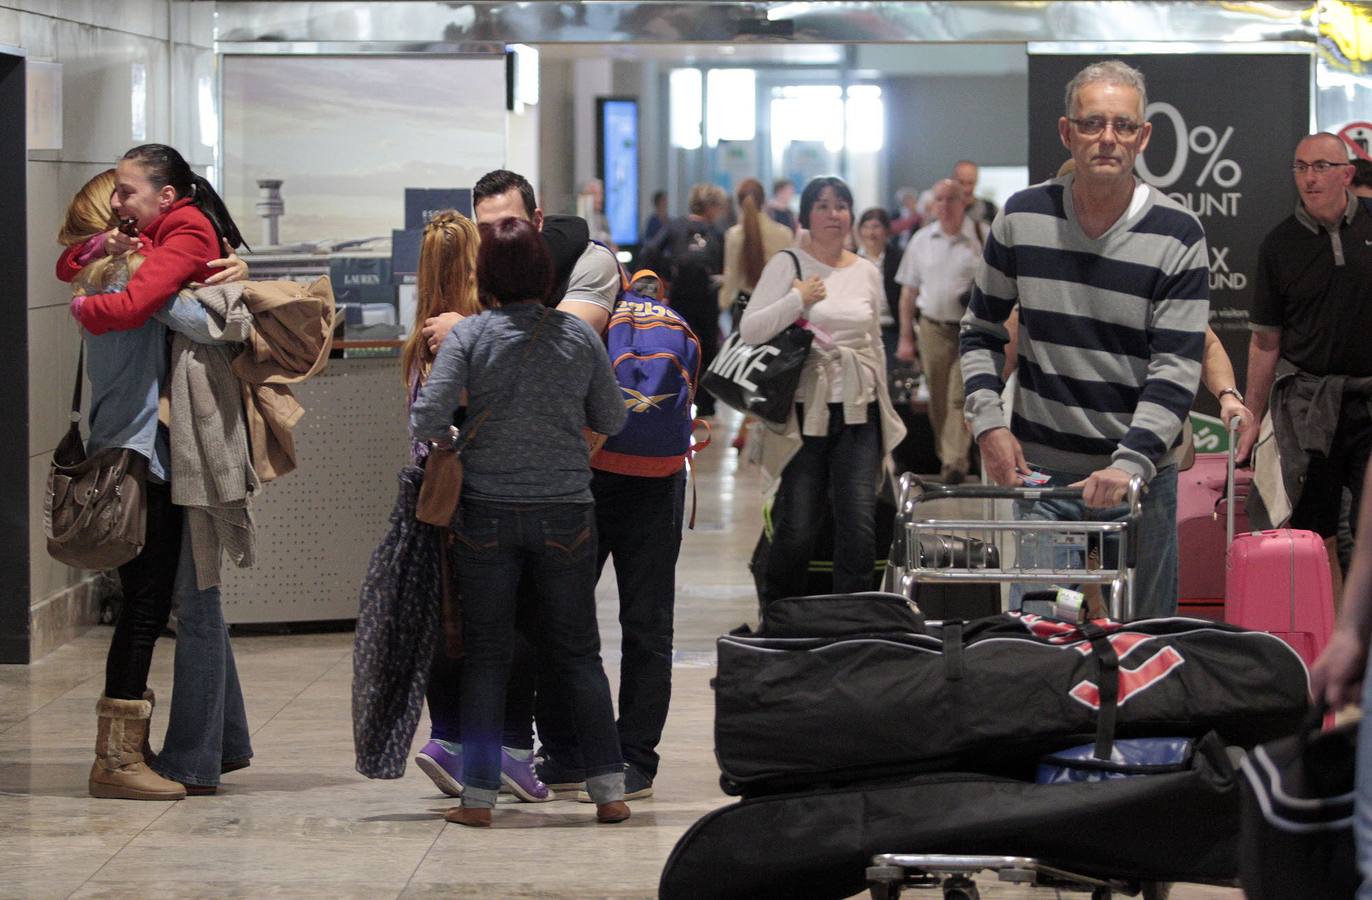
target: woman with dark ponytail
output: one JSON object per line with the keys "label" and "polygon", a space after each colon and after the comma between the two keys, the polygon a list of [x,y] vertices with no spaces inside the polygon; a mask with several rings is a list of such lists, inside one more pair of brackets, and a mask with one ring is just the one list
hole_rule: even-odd
{"label": "woman with dark ponytail", "polygon": [[207,282],[217,273],[207,264],[221,257],[221,242],[235,248],[244,245],[241,234],[220,197],[204,178],[194,173],[178,151],[163,144],[144,144],[127,151],[116,166],[116,188],[112,203],[117,216],[136,230],[145,260],[122,292],[75,298],[71,313],[85,329],[95,335],[141,327],[185,285],[192,282]]}
{"label": "woman with dark ponytail", "polygon": [[765,194],[762,185],[757,179],[747,178],[740,182],[735,193],[740,209],[739,223],[726,230],[724,241],[724,258],[722,280],[718,298],[720,310],[729,310],[741,294],[751,294],[765,265],[770,258],[793,243],[794,235],[790,229],[774,221],[764,212]]}

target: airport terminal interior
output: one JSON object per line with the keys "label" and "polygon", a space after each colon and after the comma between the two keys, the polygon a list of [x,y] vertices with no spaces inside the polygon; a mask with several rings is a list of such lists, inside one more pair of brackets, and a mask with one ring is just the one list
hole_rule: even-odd
{"label": "airport terminal interior", "polygon": [[[742,414],[721,403],[708,419],[710,442],[691,458],[675,598],[670,707],[650,796],[631,800],[628,822],[597,825],[594,805],[570,797],[530,804],[502,794],[490,829],[465,828],[443,818],[454,805],[413,762],[429,738],[429,712],[418,721],[403,778],[367,779],[354,767],[354,643],[360,591],[396,500],[396,477],[411,449],[399,350],[415,325],[421,234],[436,209],[473,213],[472,187],[484,173],[503,168],[526,174],[545,216],[581,216],[631,272],[645,259],[650,216],[685,217],[700,185],[716,185],[728,199],[714,228],[740,221],[735,189],[755,177],[778,213],[798,214],[801,188],[820,175],[844,179],[856,214],[875,207],[897,223],[934,222],[930,198],[961,163],[973,163],[973,199],[1001,208],[1014,193],[1052,177],[1069,154],[1058,135],[1065,82],[1089,61],[1128,59],[1148,76],[1152,143],[1135,171],[1203,223],[1209,243],[1210,325],[1243,376],[1258,243],[1298,202],[1288,174],[1296,140],[1326,130],[1372,165],[1372,12],[1357,2],[872,2],[352,2],[348,0],[0,0],[0,265],[27,305],[0,328],[0,401],[11,414],[0,443],[11,472],[0,492],[0,758],[0,897],[656,897],[672,850],[704,815],[740,801],[721,790],[715,727],[716,640],[760,618],[753,554],[763,529],[767,478]],[[242,233],[249,279],[313,283],[327,275],[334,305],[326,364],[292,386],[304,414],[294,424],[294,470],[262,486],[251,502],[256,549],[253,567],[222,566],[222,600],[245,700],[252,765],[225,774],[216,793],[169,802],[94,799],[86,784],[121,584],[114,574],[66,565],[50,556],[45,517],[52,454],[68,431],[81,339],[70,287],[53,275],[68,206],[82,186],[136,145],[168,143],[218,192]],[[905,371],[889,385],[912,441],[894,465],[933,478],[942,473],[918,376]],[[603,662],[613,692],[620,682],[620,600],[612,560],[595,589]],[[172,701],[176,612],[151,657],[152,750],[160,746]],[[1198,451],[1223,453],[1229,445],[1217,400],[1202,391],[1190,419]],[[980,897],[1019,900],[1056,893],[981,874]],[[1172,886],[1174,900],[1242,898],[1234,881]],[[939,519],[1000,518],[1010,507],[968,500],[939,507]],[[722,337],[734,328],[726,309],[715,323]]]}

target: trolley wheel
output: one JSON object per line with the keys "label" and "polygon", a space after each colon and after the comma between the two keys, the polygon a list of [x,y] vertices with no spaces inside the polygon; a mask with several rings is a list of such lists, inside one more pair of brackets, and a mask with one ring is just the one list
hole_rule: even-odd
{"label": "trolley wheel", "polygon": [[1142,900],[1166,900],[1170,897],[1172,886],[1172,882],[1163,882],[1145,881],[1140,884]]}
{"label": "trolley wheel", "polygon": [[942,887],[945,900],[980,900],[980,895],[974,880],[961,875],[953,875],[944,880]]}
{"label": "trolley wheel", "polygon": [[1091,896],[1091,900],[1112,900],[1113,893],[1110,887],[1097,887],[1092,890]]}
{"label": "trolley wheel", "polygon": [[905,871],[902,867],[894,866],[872,866],[867,869],[866,873],[869,884],[869,892],[872,900],[897,900],[901,894],[905,877]]}

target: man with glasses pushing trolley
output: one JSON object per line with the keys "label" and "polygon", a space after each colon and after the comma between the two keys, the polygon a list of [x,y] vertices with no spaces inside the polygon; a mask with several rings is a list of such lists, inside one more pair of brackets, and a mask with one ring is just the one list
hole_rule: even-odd
{"label": "man with glasses pushing trolley", "polygon": [[[992,225],[959,338],[966,393],[966,411],[988,475],[1002,485],[1043,484],[1082,487],[1083,501],[1017,502],[1017,519],[1122,519],[1129,480],[1139,475],[1148,485],[1139,531],[1134,613],[1138,618],[1172,615],[1177,603],[1176,487],[1182,428],[1197,390],[1208,315],[1208,255],[1203,228],[1195,215],[1134,175],[1134,161],[1148,144],[1151,126],[1145,122],[1146,90],[1141,72],[1114,60],[1086,66],[1066,87],[1066,114],[1057,122],[1061,140],[1075,161],[1074,172],[1012,195]],[[1019,306],[1018,381],[1011,418],[1007,418],[1001,399],[1007,318]],[[1014,591],[1010,603],[1018,608],[1020,592]]]}

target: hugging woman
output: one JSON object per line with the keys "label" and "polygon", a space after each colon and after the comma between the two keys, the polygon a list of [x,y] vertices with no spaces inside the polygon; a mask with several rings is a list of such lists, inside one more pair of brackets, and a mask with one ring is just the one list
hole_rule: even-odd
{"label": "hugging woman", "polygon": [[595,608],[596,539],[586,427],[603,434],[618,433],[627,415],[602,341],[580,318],[544,306],[552,285],[553,263],[533,224],[513,217],[482,227],[476,279],[484,302],[495,308],[458,322],[444,340],[411,412],[411,433],[419,440],[445,440],[466,392],[466,434],[458,441],[465,472],[460,505],[453,522],[457,582],[461,593],[465,654],[460,706],[465,785],[460,806],[447,812],[448,820],[471,826],[488,826],[500,783],[500,753],[506,689],[515,638],[516,593],[522,576],[533,589],[540,652],[546,667],[565,687],[586,767],[587,785],[601,822],[620,822],[630,817],[624,794],[624,772],[607,679],[602,668]]}
{"label": "hugging woman", "polygon": [[[146,532],[142,552],[118,569],[124,601],[107,657],[104,693],[98,703],[96,758],[88,782],[91,796],[111,799],[176,800],[190,793],[214,793],[222,772],[244,767],[252,756],[242,698],[217,587],[198,588],[183,510],[172,503],[170,432],[159,419],[159,400],[169,380],[168,328],[187,335],[192,341],[210,343],[203,307],[176,296],[186,284],[227,280],[215,267],[221,246],[242,244],[238,229],[214,190],[173,148],[154,144],[130,149],[112,171],[93,178],[73,200],[60,238],[69,248],[58,263],[58,278],[77,282],[71,312],[81,325],[91,395],[86,449],[129,448],[145,461]],[[154,759],[147,741],[153,702],[146,685],[155,641],[168,620],[174,597],[179,605],[175,682],[171,719],[161,752]],[[228,277],[239,278],[246,270],[233,258]],[[134,236],[113,227],[120,218]]]}

